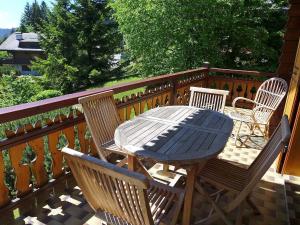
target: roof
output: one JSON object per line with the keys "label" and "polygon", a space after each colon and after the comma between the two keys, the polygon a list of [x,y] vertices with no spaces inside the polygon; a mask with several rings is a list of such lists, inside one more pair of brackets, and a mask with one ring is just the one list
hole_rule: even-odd
{"label": "roof", "polygon": [[[35,33],[22,33],[22,40],[17,40],[16,37],[16,33],[17,32],[13,33],[0,45],[0,51],[24,51],[37,52],[41,52],[43,51],[39,46],[38,48],[39,39],[39,35]],[[31,46],[30,44],[31,42],[32,44]],[[27,43],[29,44],[25,44],[26,43]]]}

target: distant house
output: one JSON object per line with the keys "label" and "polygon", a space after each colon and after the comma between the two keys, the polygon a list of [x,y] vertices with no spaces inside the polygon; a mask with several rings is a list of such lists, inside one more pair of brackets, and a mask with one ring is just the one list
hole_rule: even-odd
{"label": "distant house", "polygon": [[36,74],[36,72],[31,70],[29,67],[31,65],[31,61],[37,57],[44,58],[44,52],[41,48],[39,44],[39,35],[35,33],[27,33],[15,32],[10,35],[0,46],[0,51],[6,51],[12,55],[12,57],[7,59],[0,59],[0,65],[7,64],[14,65],[23,75],[30,74]]}

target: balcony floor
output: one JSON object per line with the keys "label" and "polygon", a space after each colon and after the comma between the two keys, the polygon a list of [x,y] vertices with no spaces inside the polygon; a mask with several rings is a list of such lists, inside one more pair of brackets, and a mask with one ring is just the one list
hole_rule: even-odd
{"label": "balcony floor", "polygon": [[[265,175],[262,180],[254,191],[252,197],[253,200],[263,213],[263,216],[254,216],[247,212],[243,219],[243,224],[262,224],[283,225],[288,224],[293,225],[300,224],[300,178],[291,176],[282,176],[275,172],[275,163]],[[83,197],[77,186],[73,187],[69,184],[70,187],[66,193],[54,198],[49,199],[43,209],[39,211],[37,215],[30,213],[21,216],[16,222],[16,224],[29,224],[44,225],[42,224],[59,225],[63,224],[72,225],[79,225],[83,224],[88,225],[100,224],[99,219],[95,217],[93,212]],[[256,146],[240,148],[235,147],[233,137],[231,137],[225,149],[220,155],[220,157],[228,160],[242,164],[244,166],[249,166],[256,157],[260,151]],[[194,199],[193,215],[200,215],[207,210],[207,204],[197,195]],[[160,168],[160,165],[156,165],[150,170],[153,172]],[[233,196],[225,196],[225,201],[229,201]],[[228,113],[233,108],[227,107],[225,113]],[[242,132],[247,133],[247,127],[243,127]],[[263,140],[261,138],[259,141],[263,145]],[[220,221],[215,224],[223,224]],[[196,216],[192,219],[197,220]],[[236,127],[233,132],[235,134]]]}

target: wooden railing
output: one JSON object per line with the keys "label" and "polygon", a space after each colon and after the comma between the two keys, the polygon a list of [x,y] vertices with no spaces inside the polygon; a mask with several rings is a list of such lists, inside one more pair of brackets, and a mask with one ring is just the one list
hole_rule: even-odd
{"label": "wooden railing", "polygon": [[[227,105],[231,105],[234,98],[239,97],[245,97],[253,100],[258,89],[262,82],[271,77],[277,76],[273,73],[270,73],[254,71],[236,70],[217,68],[209,68],[210,74],[209,79],[207,87],[219,89],[229,90],[229,94],[226,101]],[[248,108],[252,106],[245,102],[241,102],[238,107]]]}
{"label": "wooden railing", "polygon": [[125,96],[121,99],[116,99],[116,103],[121,120],[125,121],[149,109],[159,106],[169,105],[188,104],[190,86],[197,86],[217,88],[230,90],[230,95],[227,100],[229,104],[235,96],[243,96],[254,98],[257,89],[261,82],[274,74],[261,73],[253,71],[228,70],[216,68],[201,68],[177,73],[159,76],[106,88],[101,88],[67,95],[31,103],[0,109],[0,119],[2,140],[0,142],[0,212],[18,208],[21,215],[29,209],[26,205],[21,207],[23,200],[34,199],[39,192],[43,192],[57,182],[66,176],[65,166],[60,149],[67,144],[71,147],[90,154],[96,154],[96,150],[92,139],[89,133],[78,102],[78,98],[88,95],[102,92],[109,89],[117,93],[144,87],[145,91],[132,94],[131,96]]}

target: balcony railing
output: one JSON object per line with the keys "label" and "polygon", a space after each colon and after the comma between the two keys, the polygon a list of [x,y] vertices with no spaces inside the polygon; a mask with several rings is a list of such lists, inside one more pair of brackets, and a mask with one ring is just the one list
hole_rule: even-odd
{"label": "balcony railing", "polygon": [[[85,153],[96,154],[95,146],[87,128],[84,117],[78,104],[78,98],[92,94],[100,93],[106,90],[114,90],[115,94],[144,87],[145,92],[136,92],[130,96],[126,96],[121,99],[116,99],[116,104],[121,120],[124,121],[149,109],[160,106],[169,105],[180,105],[189,104],[189,86],[198,86],[230,90],[227,101],[229,105],[235,97],[241,96],[253,99],[258,88],[264,80],[275,75],[271,73],[203,67],[198,69],[154,77],[142,80],[104,88],[95,89],[30,103],[0,109],[0,121],[1,125],[0,132],[0,213],[6,212],[11,214],[11,218],[16,217],[15,209],[19,209],[18,215],[27,211],[26,203],[29,199],[38,206],[41,199],[37,194],[50,189],[53,185],[69,176],[60,150],[63,146],[68,144],[70,148],[75,148]],[[251,107],[242,103],[241,107]]]}

